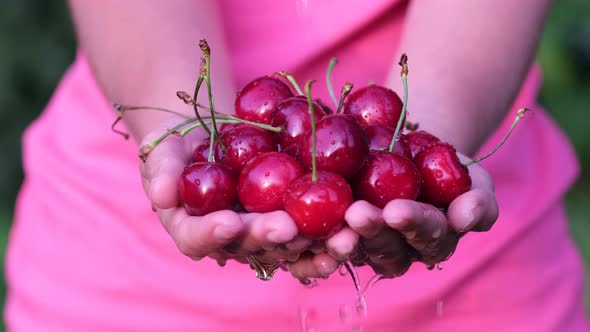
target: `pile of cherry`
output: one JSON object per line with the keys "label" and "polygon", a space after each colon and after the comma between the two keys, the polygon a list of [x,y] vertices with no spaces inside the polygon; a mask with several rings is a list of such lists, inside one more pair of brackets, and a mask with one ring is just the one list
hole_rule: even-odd
{"label": "pile of cherry", "polygon": [[[388,88],[374,84],[360,88],[347,96],[335,113],[309,96],[310,82],[306,87],[307,96],[295,94],[280,76],[265,76],[253,80],[242,88],[235,101],[235,114],[241,119],[278,128],[276,132],[245,123],[225,125],[219,129],[219,139],[211,144],[210,138],[205,139],[194,151],[191,164],[183,172],[180,181],[180,198],[189,214],[200,215],[223,209],[243,209],[248,212],[269,212],[284,209],[294,220],[301,234],[313,238],[325,238],[343,226],[346,209],[356,200],[364,200],[381,208],[394,199],[418,200],[443,208],[458,196],[472,188],[468,169],[460,161],[453,147],[424,131],[414,131],[394,137],[402,112],[403,104],[398,94]],[[213,144],[213,161],[208,157]],[[351,90],[348,84],[344,94]]]}
{"label": "pile of cherry", "polygon": [[[178,97],[194,107],[195,115],[150,144],[142,147],[139,154],[142,159],[168,135],[184,136],[192,129],[204,130],[209,135],[194,150],[191,163],[184,170],[179,181],[179,196],[188,214],[198,216],[225,209],[260,213],[283,210],[291,216],[302,235],[314,239],[323,239],[337,231],[345,224],[345,211],[356,200],[364,200],[380,208],[395,199],[415,200],[433,205],[444,210],[455,198],[471,189],[471,180],[467,166],[460,161],[453,146],[406,122],[408,58],[404,55],[400,61],[402,82],[404,87],[404,101],[391,89],[373,83],[355,90],[349,82],[343,86],[339,102],[334,94],[330,79],[335,60],[328,67],[327,85],[335,105],[334,111],[319,100],[313,100],[311,93],[312,81],[307,82],[304,93],[291,75],[283,72],[258,78],[245,85],[239,92],[235,100],[235,116],[216,112],[210,84],[210,52],[205,40],[200,45],[204,55],[194,96],[182,91],[177,93]],[[199,89],[205,81],[209,95],[209,108],[196,102]],[[506,139],[526,109],[523,108],[503,141],[485,158],[497,150]],[[210,116],[199,115],[198,109],[209,110]]]}

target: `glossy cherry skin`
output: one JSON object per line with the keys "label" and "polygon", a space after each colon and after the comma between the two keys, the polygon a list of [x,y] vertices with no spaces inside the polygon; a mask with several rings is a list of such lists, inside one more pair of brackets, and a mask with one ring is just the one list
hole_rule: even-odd
{"label": "glossy cherry skin", "polygon": [[247,162],[259,155],[269,152],[277,151],[278,147],[275,137],[272,132],[249,125],[241,125],[220,134],[220,139],[226,149],[221,161],[231,167],[238,175]]}
{"label": "glossy cherry skin", "polygon": [[420,173],[422,180],[421,194],[419,200],[433,205],[440,208],[444,208],[448,207],[450,203],[460,195],[471,189],[472,182],[469,173],[468,168],[461,164],[455,149],[447,143],[441,142],[436,142],[423,147],[421,151],[415,157],[414,162]]}
{"label": "glossy cherry skin", "polygon": [[306,174],[294,181],[288,188],[283,197],[284,209],[293,219],[297,226],[300,233],[308,238],[317,239],[324,239],[332,235],[342,227],[345,221],[344,217],[347,209],[353,202],[353,196],[351,188],[344,178],[334,173],[318,171],[317,174],[317,182],[313,182],[311,173]]}
{"label": "glossy cherry skin", "polygon": [[361,120],[367,125],[379,124],[394,127],[396,127],[398,121],[401,114],[403,104],[399,96],[392,90],[382,86],[372,84],[352,92],[347,98],[343,106],[343,113],[348,114],[357,115],[357,119]]}
{"label": "glossy cherry skin", "polygon": [[237,190],[240,203],[248,212],[253,212],[264,213],[283,209],[283,194],[292,182],[303,175],[304,171],[301,165],[292,157],[284,153],[274,152],[270,152],[256,157],[247,163],[240,173]]}
{"label": "glossy cherry skin", "polygon": [[198,216],[202,216],[212,212],[227,209],[233,209],[237,202],[237,178],[229,166],[220,163],[198,162],[186,167],[182,173],[179,182],[179,197],[186,210],[189,215]]}
{"label": "glossy cherry skin", "polygon": [[385,151],[371,151],[366,164],[361,169],[354,179],[352,185],[357,199],[364,200],[380,208],[384,208],[387,203],[395,199],[401,199],[416,200],[420,193],[421,181],[420,173],[411,160],[402,155]]}
{"label": "glossy cherry skin", "polygon": [[[388,150],[393,136],[395,131],[392,127],[380,125],[371,125],[364,129],[369,139],[369,144],[370,150],[382,150],[380,151]],[[405,156],[410,159],[412,159],[411,151],[408,145],[407,139],[405,135],[400,134],[394,146],[394,153],[400,154]]]}
{"label": "glossy cherry skin", "polygon": [[[341,175],[346,178],[351,178],[361,167],[365,162],[367,158],[369,150],[369,141],[362,127],[350,116],[339,114],[333,114],[325,117],[316,124],[317,150],[316,158],[318,170],[333,172]],[[313,145],[312,136],[312,132],[310,129],[305,135],[301,152],[300,157],[302,164],[310,171],[312,167],[312,149]]]}
{"label": "glossy cherry skin", "polygon": [[270,124],[271,120],[271,114],[281,101],[293,96],[293,94],[289,87],[279,79],[267,76],[263,76],[252,81],[245,86],[239,91],[235,101],[235,105],[236,115],[243,119],[259,123]]}
{"label": "glossy cherry skin", "polygon": [[406,135],[408,145],[411,151],[413,159],[426,145],[440,141],[437,137],[423,130],[413,131]]}
{"label": "glossy cherry skin", "polygon": [[[206,137],[194,150],[192,156],[192,162],[207,162],[209,157],[210,145],[210,139]],[[215,161],[221,160],[223,154],[218,143],[214,142]]]}
{"label": "glossy cherry skin", "polygon": [[[278,105],[272,116],[271,125],[283,129],[279,135],[279,143],[281,151],[297,158],[303,142],[304,134],[311,129],[311,116],[309,111],[307,99],[302,96],[297,96],[285,100]],[[313,104],[316,123],[326,115],[326,114],[320,105],[314,102]]]}

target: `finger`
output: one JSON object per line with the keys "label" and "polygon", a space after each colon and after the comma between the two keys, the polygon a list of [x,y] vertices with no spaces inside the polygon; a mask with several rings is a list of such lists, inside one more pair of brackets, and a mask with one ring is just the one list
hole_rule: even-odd
{"label": "finger", "polygon": [[345,215],[345,219],[350,227],[356,232],[365,238],[369,238],[373,237],[383,228],[384,224],[381,210],[375,206],[365,201],[357,201],[348,208]]}
{"label": "finger", "polygon": [[408,245],[402,235],[397,231],[392,229],[384,228],[377,236],[371,239],[361,239],[361,245],[367,256],[365,260],[374,270],[374,271],[387,277],[397,276],[405,273],[410,266],[416,255],[414,249]]}
{"label": "finger", "polygon": [[325,244],[327,249],[327,252],[338,261],[344,261],[349,259],[356,251],[358,246],[359,238],[359,234],[348,227],[344,227],[339,231],[327,240]]}
{"label": "finger", "polygon": [[289,270],[294,277],[300,280],[308,278],[327,278],[338,269],[339,263],[327,253],[324,253],[316,255],[304,255],[297,261],[289,264]]}
{"label": "finger", "polygon": [[211,213],[202,217],[196,217],[190,216],[181,208],[173,208],[171,209],[158,209],[157,211],[162,224],[174,240],[177,246],[182,253],[195,259],[201,259],[214,251],[221,249],[239,237],[241,233],[245,230],[245,226],[239,215],[232,211],[226,210]]}
{"label": "finger", "polygon": [[419,254],[421,258],[427,261],[446,258],[447,253],[455,248],[446,248],[447,243],[446,238],[448,232],[448,228],[446,219],[443,213],[438,209],[430,205],[413,201],[405,200],[395,200],[387,204],[383,211],[383,217],[388,226],[400,232],[404,237],[409,245],[413,247]]}
{"label": "finger", "polygon": [[499,212],[497,202],[494,194],[490,191],[479,189],[474,189],[457,197],[450,205],[447,213],[449,224],[456,232],[461,233],[472,231],[488,231],[493,225],[497,219]]}
{"label": "finger", "polygon": [[242,250],[248,253],[255,252],[261,249],[274,247],[278,244],[285,244],[295,239],[298,234],[298,230],[296,225],[289,215],[284,211],[277,211],[268,213],[258,213],[242,214],[242,218],[247,226],[247,230],[241,243]]}

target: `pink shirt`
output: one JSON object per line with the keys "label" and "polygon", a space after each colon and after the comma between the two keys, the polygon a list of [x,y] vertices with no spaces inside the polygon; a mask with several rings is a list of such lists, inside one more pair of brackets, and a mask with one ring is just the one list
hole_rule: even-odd
{"label": "pink shirt", "polygon": [[[115,116],[97,86],[81,51],[61,82],[44,113],[28,129],[23,137],[26,178],[16,206],[16,223],[11,234],[7,263],[7,277],[10,288],[5,318],[11,331],[301,331],[301,317],[309,331],[345,331],[348,323],[339,314],[355,303],[355,293],[349,277],[336,274],[313,289],[307,289],[286,273],[279,272],[271,282],[260,282],[247,266],[231,263],[223,269],[210,260],[195,262],[181,255],[151,210],[143,191],[138,170],[137,147],[109,131]],[[515,105],[527,105],[536,111],[521,125],[500,152],[483,163],[495,180],[501,215],[492,232],[466,236],[442,271],[430,271],[416,263],[404,277],[380,282],[367,293],[368,316],[364,321],[364,331],[588,331],[583,305],[583,270],[581,260],[570,238],[561,199],[578,173],[578,164],[569,142],[552,120],[535,102],[541,79],[538,67],[533,67]],[[326,63],[333,54],[341,59],[334,76],[337,87],[346,79],[361,84],[371,80],[382,82],[391,63],[403,23],[405,2],[378,0],[352,3],[334,0],[293,2],[273,1],[225,1],[220,1],[238,86],[257,76],[283,69],[293,72],[300,81],[318,77],[317,91],[325,91],[323,79]],[[490,150],[506,130],[516,112],[515,106],[482,151]],[[365,283],[373,273],[364,267],[359,272]],[[308,2],[308,11],[298,7]]]}

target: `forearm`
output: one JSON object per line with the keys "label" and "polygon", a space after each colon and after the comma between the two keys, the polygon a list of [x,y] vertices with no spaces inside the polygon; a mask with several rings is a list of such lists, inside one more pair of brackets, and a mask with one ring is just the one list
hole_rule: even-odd
{"label": "forearm", "polygon": [[[183,0],[154,1],[132,0],[121,1],[113,0],[89,1],[83,0],[69,0],[80,45],[88,58],[91,67],[100,87],[109,101],[125,104],[158,106],[177,110],[190,115],[193,109],[185,105],[176,97],[176,91],[184,90],[192,94],[198,76],[201,53],[198,45],[199,39],[206,39],[212,50],[212,81],[217,109],[229,113],[233,112],[233,100],[235,93],[220,20],[216,3],[212,0],[189,1]],[[139,141],[170,114],[147,111],[125,113],[124,120],[133,137]],[[203,84],[199,99],[204,105],[208,103],[205,84]]]}
{"label": "forearm", "polygon": [[[399,51],[409,55],[409,120],[419,123],[421,128],[425,129],[456,146],[457,149],[468,155],[475,153],[502,120],[517,94],[534,58],[550,0],[484,0],[472,1],[450,0],[445,1],[431,0],[421,0],[411,2]],[[397,91],[402,91],[398,65],[392,69],[389,83]]]}

